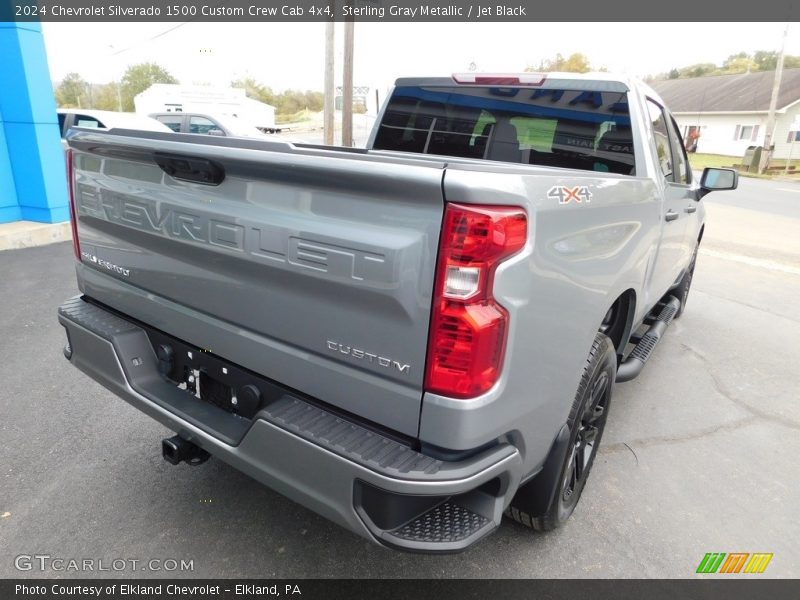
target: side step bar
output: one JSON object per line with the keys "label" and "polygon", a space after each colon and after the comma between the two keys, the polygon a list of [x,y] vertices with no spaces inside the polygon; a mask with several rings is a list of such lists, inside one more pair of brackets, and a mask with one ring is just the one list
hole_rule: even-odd
{"label": "side step bar", "polygon": [[655,348],[680,307],[680,302],[676,297],[670,296],[668,301],[663,305],[658,315],[654,317],[647,332],[637,341],[635,347],[624,362],[618,367],[616,382],[624,382],[632,380],[640,374]]}

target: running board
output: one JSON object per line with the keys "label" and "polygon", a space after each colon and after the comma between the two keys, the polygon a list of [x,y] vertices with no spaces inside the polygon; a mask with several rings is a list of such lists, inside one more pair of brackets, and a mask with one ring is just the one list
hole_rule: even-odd
{"label": "running board", "polygon": [[668,301],[662,305],[660,312],[653,318],[648,330],[636,343],[635,347],[624,362],[618,367],[616,382],[624,382],[632,380],[640,374],[655,348],[680,307],[680,302],[675,296],[670,296]]}

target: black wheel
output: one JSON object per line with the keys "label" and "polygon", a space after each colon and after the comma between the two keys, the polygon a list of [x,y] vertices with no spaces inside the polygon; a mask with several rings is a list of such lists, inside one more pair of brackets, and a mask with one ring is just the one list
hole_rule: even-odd
{"label": "black wheel", "polygon": [[684,311],[690,290],[699,246],[696,246],[688,268],[677,287],[669,293],[678,298],[680,301],[680,306],[674,318],[679,318]]}
{"label": "black wheel", "polygon": [[[505,513],[516,521],[540,531],[549,531],[562,525],[574,511],[589,476],[606,423],[615,379],[617,362],[615,348],[610,339],[602,333],[597,333],[590,353],[587,360],[568,420],[570,433],[566,456],[556,483],[557,488],[549,507],[543,514],[537,514],[527,505],[525,485],[519,490]],[[526,485],[537,485],[535,478]]]}

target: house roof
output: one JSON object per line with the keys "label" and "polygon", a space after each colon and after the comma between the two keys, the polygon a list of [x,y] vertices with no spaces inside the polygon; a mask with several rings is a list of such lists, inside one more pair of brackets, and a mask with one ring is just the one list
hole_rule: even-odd
{"label": "house roof", "polygon": [[[651,82],[650,86],[659,93],[671,111],[676,113],[685,112],[721,112],[768,111],[774,78],[774,71],[766,71],[729,75],[722,75],[683,79],[664,80]],[[800,69],[784,69],[776,108],[780,110],[800,100]]]}

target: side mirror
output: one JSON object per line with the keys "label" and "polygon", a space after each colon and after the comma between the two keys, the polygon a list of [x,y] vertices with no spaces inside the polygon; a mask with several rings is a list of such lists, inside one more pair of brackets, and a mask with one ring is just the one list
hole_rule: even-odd
{"label": "side mirror", "polygon": [[223,138],[226,134],[221,129],[217,128],[212,128],[208,130],[208,135],[215,136],[223,136]]}
{"label": "side mirror", "polygon": [[704,169],[700,182],[699,196],[701,197],[713,191],[735,190],[738,185],[738,172],[734,169],[708,167]]}

